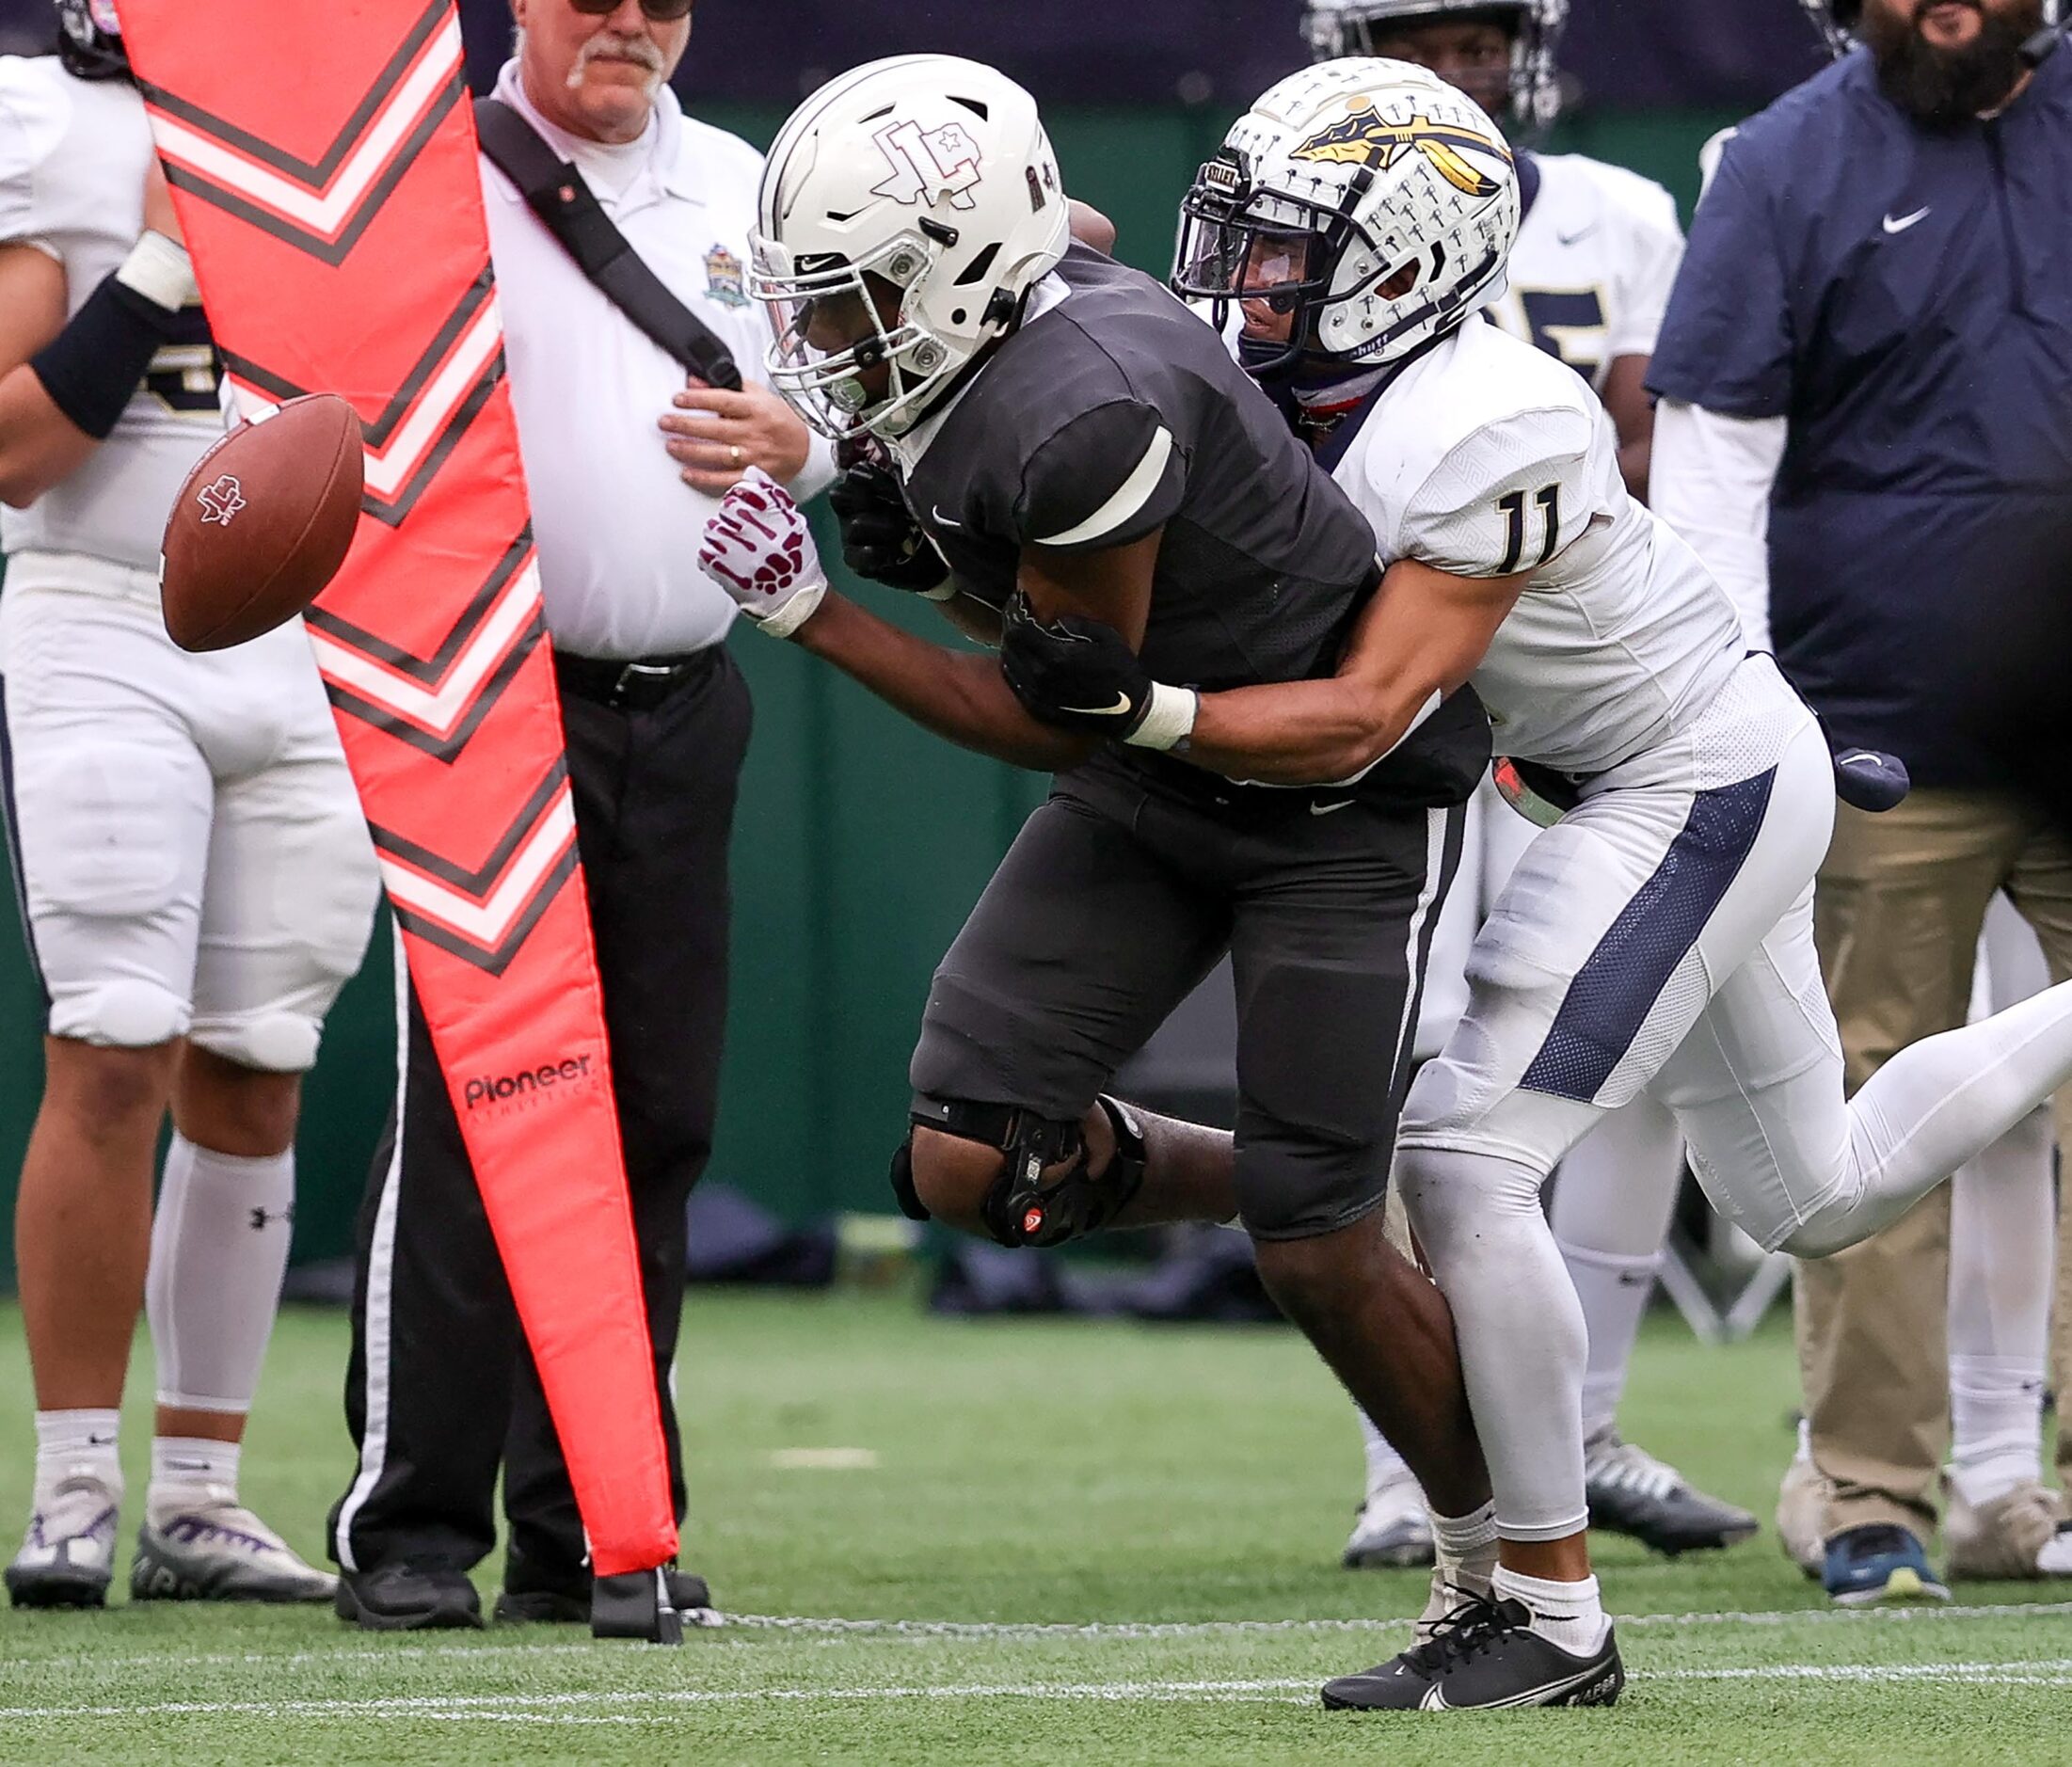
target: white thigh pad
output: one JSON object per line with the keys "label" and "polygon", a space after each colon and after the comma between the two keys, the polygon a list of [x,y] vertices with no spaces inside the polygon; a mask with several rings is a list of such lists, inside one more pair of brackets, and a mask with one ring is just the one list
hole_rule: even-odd
{"label": "white thigh pad", "polygon": [[343,760],[334,753],[327,757],[282,764],[225,788],[219,795],[196,979],[192,1041],[243,1065],[276,1072],[301,1072],[314,1063],[325,1014],[365,955],[380,885],[372,845]]}
{"label": "white thigh pad", "polygon": [[189,855],[202,851],[209,814],[206,775],[194,754],[135,743],[95,741],[88,732],[67,743],[55,732],[42,732],[17,750],[15,786],[24,891],[32,919],[56,914],[88,919],[151,916],[176,905],[199,884]]}
{"label": "white thigh pad", "polygon": [[87,732],[15,727],[14,804],[23,889],[38,966],[51,1004],[47,1028],[55,1035],[107,1046],[149,1047],[181,1035],[187,1027],[209,814],[208,781],[199,757],[183,744],[84,740]]}

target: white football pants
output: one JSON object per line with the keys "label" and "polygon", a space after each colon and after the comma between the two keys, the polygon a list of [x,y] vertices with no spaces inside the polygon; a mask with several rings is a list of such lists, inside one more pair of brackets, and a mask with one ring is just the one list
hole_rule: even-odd
{"label": "white football pants", "polygon": [[1559,1539],[1586,1525],[1581,1421],[1586,1343],[1581,1313],[1538,1198],[1553,1164],[1604,1113],[1650,1088],[1676,1115],[1709,1198],[1766,1249],[1825,1256],[1878,1231],[2016,1123],[2072,1073],[2072,984],[1901,1053],[1851,1102],[1843,1098],[1841,1049],[1812,946],[1812,881],[1832,831],[1832,767],[1820,729],[1766,657],[1752,657],[1682,734],[1591,782],[1579,807],[1534,839],[1474,946],[1469,1010],[1442,1053],[1418,1075],[1405,1109],[1396,1167],[1411,1220],[1454,1310],[1468,1390],[1490,1467],[1501,1531],[1520,1540]]}
{"label": "white football pants", "polygon": [[182,1035],[247,1068],[295,1073],[313,1063],[324,1015],[364,955],[380,886],[373,849],[300,621],[227,651],[189,656],[167,637],[152,574],[74,554],[23,552],[8,560],[0,620],[6,809],[33,958],[49,999],[49,1032],[96,1044],[146,1047]]}

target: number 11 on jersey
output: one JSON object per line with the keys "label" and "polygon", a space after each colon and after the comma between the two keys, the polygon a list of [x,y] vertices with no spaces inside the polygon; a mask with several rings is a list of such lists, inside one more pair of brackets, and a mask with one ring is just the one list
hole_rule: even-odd
{"label": "number 11 on jersey", "polygon": [[[1510,576],[1520,569],[1526,547],[1526,493],[1517,489],[1497,500],[1506,524],[1506,544],[1497,576]],[[1542,515],[1544,533],[1539,552],[1531,568],[1537,569],[1546,564],[1554,553],[1560,529],[1559,484],[1550,484],[1536,493],[1532,500]]]}

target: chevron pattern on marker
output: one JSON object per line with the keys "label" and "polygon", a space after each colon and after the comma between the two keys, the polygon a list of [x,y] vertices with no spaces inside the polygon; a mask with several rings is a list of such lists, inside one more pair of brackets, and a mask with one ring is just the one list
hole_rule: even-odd
{"label": "chevron pattern on marker", "polygon": [[[362,422],[366,493],[350,552],[304,619],[393,904],[408,971],[571,1474],[594,1569],[610,1576],[673,1562],[677,1542],[569,779],[483,210],[483,181],[452,0],[120,0],[123,31],[218,346],[247,416],[309,390],[345,396]],[[585,1080],[473,1109],[463,1106],[464,1075],[556,1072],[572,1060]],[[382,1471],[378,1447],[339,1518],[336,1543],[349,1552],[357,1500]]]}
{"label": "chevron pattern on marker", "polygon": [[329,264],[342,263],[452,109],[465,98],[462,41],[457,19],[447,0],[432,0],[325,153],[312,162],[299,159],[164,88],[145,85],[146,103],[169,182]]}
{"label": "chevron pattern on marker", "polygon": [[556,759],[487,856],[470,868],[389,829],[370,824],[392,907],[406,931],[492,974],[501,974],[576,866],[574,805],[565,761]]}
{"label": "chevron pattern on marker", "polygon": [[[494,301],[491,271],[486,261],[379,415],[363,425],[364,478],[363,511],[391,527],[401,525],[505,372],[502,332]],[[242,414],[256,418],[311,390],[258,363],[226,351],[223,360]]]}
{"label": "chevron pattern on marker", "polygon": [[545,638],[538,570],[529,533],[519,537],[472,598],[431,659],[420,659],[320,607],[306,615],[307,636],[334,706],[441,760],[451,761],[460,753],[524,661]]}

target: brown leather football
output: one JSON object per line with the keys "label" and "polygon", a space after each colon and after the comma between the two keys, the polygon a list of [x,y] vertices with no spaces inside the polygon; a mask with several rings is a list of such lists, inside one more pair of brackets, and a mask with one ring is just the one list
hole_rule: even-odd
{"label": "brown leather football", "polygon": [[360,426],[351,404],[335,394],[320,393],[291,399],[263,420],[243,422],[202,455],[186,477],[167,518],[161,548],[161,598],[165,628],[177,645],[189,651],[213,651],[249,641],[300,613],[333,579],[347,554],[357,527],[363,487]]}

